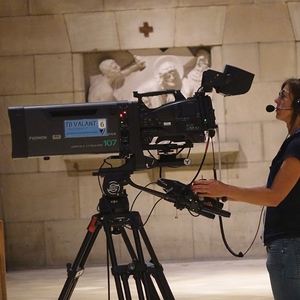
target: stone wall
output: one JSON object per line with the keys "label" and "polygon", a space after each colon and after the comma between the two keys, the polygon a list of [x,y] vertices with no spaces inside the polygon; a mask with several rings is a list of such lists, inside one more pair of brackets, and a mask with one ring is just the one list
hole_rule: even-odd
{"label": "stone wall", "polygon": [[[84,77],[83,54],[99,51],[129,50],[133,53],[147,53],[147,49],[157,49],[206,46],[211,50],[212,68],[221,72],[225,64],[233,65],[254,73],[256,77],[248,94],[224,98],[218,94],[212,95],[220,132],[222,167],[222,178],[225,182],[244,186],[261,185],[265,182],[270,162],[286,134],[285,124],[274,121],[274,115],[265,113],[265,105],[273,103],[281,84],[287,77],[300,76],[300,2],[279,0],[171,0],[167,1],[91,0],[87,1],[73,0],[0,0],[0,174],[1,198],[0,215],[5,224],[7,264],[8,268],[33,268],[63,266],[74,259],[85,234],[90,217],[94,214],[101,194],[97,179],[90,174],[100,166],[102,158],[91,157],[53,157],[48,161],[38,158],[12,160],[10,129],[7,111],[7,106],[76,103],[85,102],[86,92]],[[160,260],[222,259],[231,258],[224,246],[220,235],[218,221],[200,217],[193,217],[186,211],[176,212],[171,203],[160,200],[145,228]],[[237,251],[245,251],[251,242],[258,225],[261,208],[239,203],[226,203],[224,208],[232,213],[231,218],[223,220],[229,244]],[[187,182],[193,178],[205,146],[198,145],[195,163],[189,167],[163,170],[163,177]],[[106,264],[105,235],[101,230],[87,262],[93,264]],[[135,206],[145,220],[157,199],[142,192]],[[158,169],[147,171],[138,171],[131,178],[142,186],[158,178]],[[258,236],[247,257],[264,257],[264,249]],[[115,243],[118,255],[125,261],[124,246],[117,235]],[[147,38],[139,30],[145,21],[154,28]],[[211,159],[200,174],[205,178],[212,178]],[[138,191],[128,187],[130,203]]]}

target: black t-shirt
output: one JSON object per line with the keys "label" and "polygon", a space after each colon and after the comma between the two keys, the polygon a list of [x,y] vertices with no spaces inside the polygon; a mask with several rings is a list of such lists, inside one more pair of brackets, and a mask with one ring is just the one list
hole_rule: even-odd
{"label": "black t-shirt", "polygon": [[[300,237],[300,179],[282,202],[276,207],[267,207],[264,232],[264,242],[266,245],[272,241],[281,238],[285,238]],[[271,187],[274,179],[284,160],[288,157],[294,157],[300,160],[300,133],[297,133],[284,141],[278,153],[273,160],[270,169],[267,187]]]}

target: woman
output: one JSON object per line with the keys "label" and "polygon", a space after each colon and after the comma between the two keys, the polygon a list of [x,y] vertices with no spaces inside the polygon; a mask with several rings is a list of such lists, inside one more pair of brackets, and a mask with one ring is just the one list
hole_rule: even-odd
{"label": "woman", "polygon": [[286,123],[288,131],[287,137],[271,164],[270,171],[266,186],[249,188],[244,188],[226,184],[216,180],[198,180],[194,182],[192,187],[193,191],[202,196],[213,197],[218,197],[227,196],[229,200],[244,202],[267,207],[266,212],[264,228],[264,243],[266,246],[268,255],[267,262],[267,267],[270,277],[273,294],[275,300],[293,300],[300,299],[300,182],[299,178],[300,174],[300,79],[291,78],[285,81],[282,85],[279,95],[275,100],[276,106],[276,118]]}

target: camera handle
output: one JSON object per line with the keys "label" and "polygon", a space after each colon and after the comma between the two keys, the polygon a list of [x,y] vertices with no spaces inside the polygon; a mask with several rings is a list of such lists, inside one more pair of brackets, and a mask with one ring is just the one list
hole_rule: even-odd
{"label": "camera handle", "polygon": [[225,217],[230,217],[231,213],[222,209],[223,204],[216,200],[217,199],[207,197],[201,198],[191,190],[190,185],[187,185],[175,180],[171,180],[163,178],[161,178],[155,183],[164,189],[165,193],[154,190],[138,185],[131,180],[128,175],[128,184],[138,189],[161,198],[169,202],[173,203],[176,208],[181,210],[185,208],[192,213],[204,216],[211,219],[214,219],[216,214],[217,215]]}

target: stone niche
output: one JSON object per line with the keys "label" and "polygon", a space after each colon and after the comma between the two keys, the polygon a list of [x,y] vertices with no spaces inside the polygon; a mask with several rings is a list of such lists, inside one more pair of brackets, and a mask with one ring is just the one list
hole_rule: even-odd
{"label": "stone niche", "polygon": [[[141,93],[146,92],[165,90],[180,90],[185,98],[193,96],[196,89],[200,88],[202,77],[202,73],[211,66],[210,49],[201,47],[195,47],[193,48],[175,48],[144,50],[97,52],[83,54],[86,101],[90,102],[94,102],[116,100],[129,100],[131,101],[138,100],[133,97],[133,90]],[[148,107],[156,107],[173,99],[169,96],[161,97],[146,99]]]}

